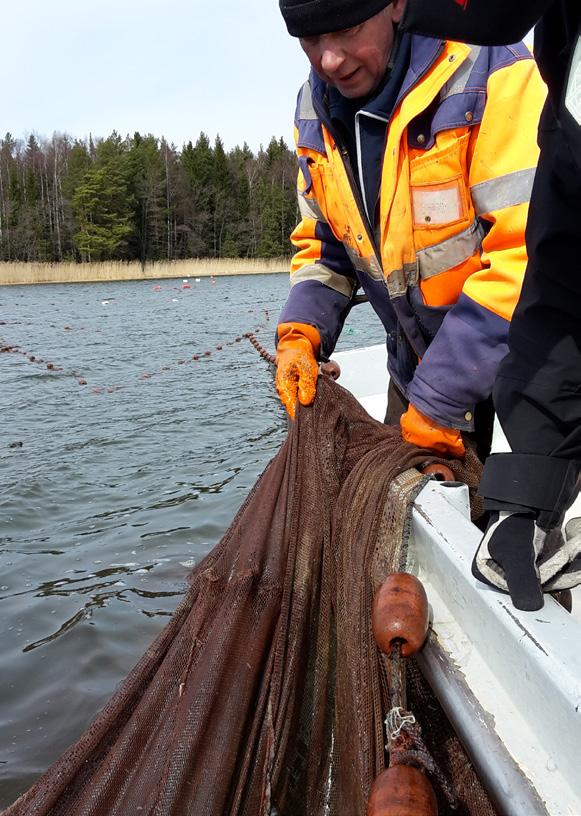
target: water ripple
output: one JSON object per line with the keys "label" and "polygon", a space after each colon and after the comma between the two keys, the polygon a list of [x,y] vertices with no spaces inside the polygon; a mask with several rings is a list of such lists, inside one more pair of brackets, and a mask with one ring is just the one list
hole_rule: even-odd
{"label": "water ripple", "polygon": [[[82,730],[167,621],[184,591],[189,571],[221,537],[247,493],[285,437],[287,422],[273,389],[271,372],[247,342],[228,345],[235,337],[260,326],[263,343],[272,349],[276,318],[289,290],[286,274],[204,280],[186,295],[164,280],[161,293],[152,293],[152,282],[0,287],[0,313],[11,316],[0,325],[2,339],[62,368],[62,372],[46,371],[18,355],[0,354],[0,465],[3,486],[0,496],[0,651],[2,658],[2,693],[0,697],[0,745],[6,748],[0,762],[0,809],[10,803]],[[364,309],[349,317],[354,330],[350,345],[381,341],[378,325]],[[213,349],[212,356],[193,362],[192,356]],[[88,385],[81,386],[71,372],[82,374]],[[115,299],[107,311],[100,305],[103,299]],[[22,448],[8,448],[13,441],[22,441]]]}

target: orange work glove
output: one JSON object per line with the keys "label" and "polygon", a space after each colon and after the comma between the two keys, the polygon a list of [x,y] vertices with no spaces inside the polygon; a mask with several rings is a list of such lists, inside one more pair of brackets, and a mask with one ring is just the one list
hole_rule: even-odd
{"label": "orange work glove", "polygon": [[463,458],[465,454],[465,450],[460,431],[456,429],[446,428],[422,413],[410,404],[407,411],[401,416],[400,423],[402,436],[405,441],[418,447],[432,450],[437,453],[452,457],[456,459]]}
{"label": "orange work glove", "polygon": [[315,398],[318,373],[318,364],[316,359],[321,345],[320,335],[317,329],[307,324],[295,323],[285,323],[278,326],[278,343],[276,357],[277,366],[275,384],[278,394],[291,419],[295,417],[297,397],[302,405],[311,405]]}

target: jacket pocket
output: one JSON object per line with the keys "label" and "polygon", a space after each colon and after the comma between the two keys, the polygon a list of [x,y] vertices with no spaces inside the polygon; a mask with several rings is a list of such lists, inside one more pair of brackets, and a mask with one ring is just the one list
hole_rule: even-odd
{"label": "jacket pocket", "polygon": [[433,149],[410,158],[410,192],[414,237],[417,249],[436,243],[452,235],[456,230],[450,229],[454,227],[461,229],[469,224],[474,218],[474,212],[468,189],[468,172],[467,157],[470,134],[455,135],[452,140],[449,132],[440,135]]}
{"label": "jacket pocket", "polygon": [[455,131],[442,134],[434,149],[424,154],[417,155],[410,160],[410,195],[413,218],[413,236],[420,286],[425,302],[435,306],[450,305],[456,301],[467,276],[475,271],[475,257],[479,255],[485,231],[484,226],[476,216],[468,185],[469,172],[468,159],[470,132],[459,133]]}
{"label": "jacket pocket", "polygon": [[332,221],[329,217],[330,213],[330,209],[327,203],[328,191],[328,164],[323,160],[318,160],[308,157],[305,168],[301,170],[305,179],[308,175],[308,185],[305,191],[305,198],[312,202],[315,202],[318,209],[332,228]]}

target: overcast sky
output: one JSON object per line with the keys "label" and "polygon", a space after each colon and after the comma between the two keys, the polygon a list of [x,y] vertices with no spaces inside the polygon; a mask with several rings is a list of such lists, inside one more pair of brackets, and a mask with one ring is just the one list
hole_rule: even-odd
{"label": "overcast sky", "polygon": [[164,136],[178,147],[204,130],[213,139],[218,132],[228,148],[246,141],[254,151],[274,135],[291,143],[295,96],[309,69],[298,42],[288,36],[275,0],[94,0],[2,0],[2,36],[0,55],[0,131],[21,138],[32,132],[45,137],[63,131],[75,137],[106,136],[115,128],[122,135],[138,132]]}

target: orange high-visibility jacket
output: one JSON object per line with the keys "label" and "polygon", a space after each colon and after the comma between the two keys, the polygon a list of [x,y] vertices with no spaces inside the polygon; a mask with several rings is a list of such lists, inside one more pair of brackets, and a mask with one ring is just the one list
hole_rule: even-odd
{"label": "orange high-visibility jacket", "polygon": [[292,263],[290,295],[279,320],[313,325],[321,335],[321,357],[331,354],[356,292],[362,288],[386,329],[390,376],[411,402],[426,415],[449,427],[472,430],[475,404],[489,396],[499,362],[505,354],[509,322],[519,296],[526,263],[525,224],[538,155],[536,132],[546,91],[529,51],[523,44],[486,48],[413,36],[410,64],[388,126],[382,166],[378,224],[373,230],[367,218],[344,145],[334,132],[326,104],[327,86],[313,72],[299,94],[296,121],[296,140],[299,163],[298,190],[302,220],[290,238],[297,250]]}

